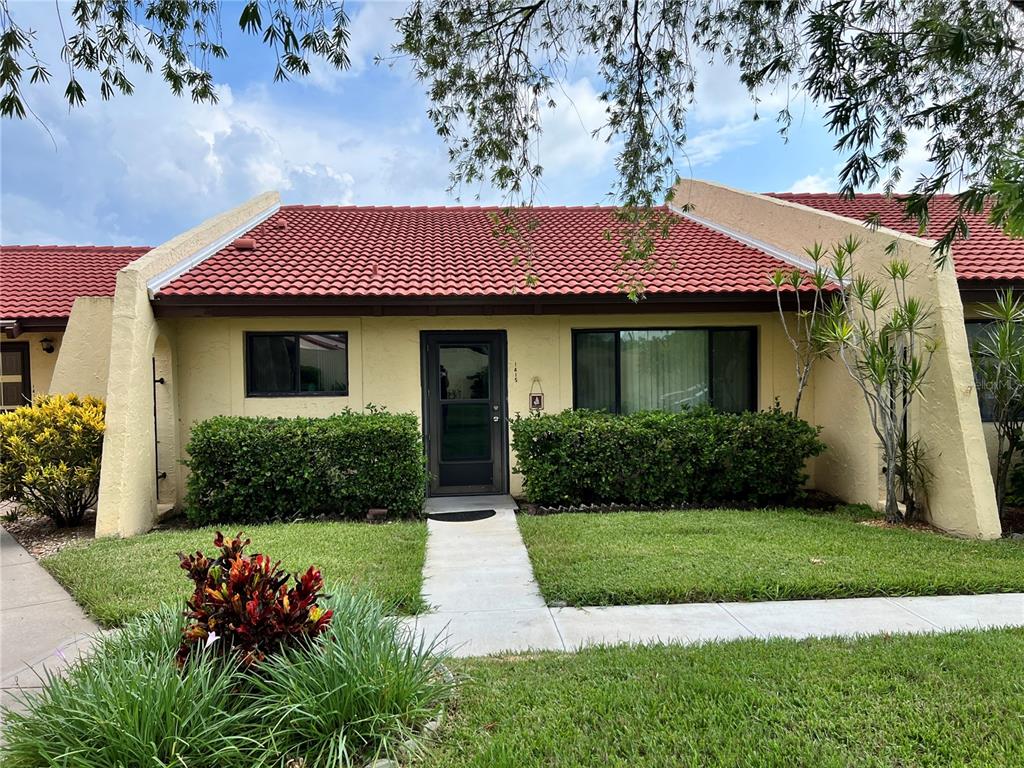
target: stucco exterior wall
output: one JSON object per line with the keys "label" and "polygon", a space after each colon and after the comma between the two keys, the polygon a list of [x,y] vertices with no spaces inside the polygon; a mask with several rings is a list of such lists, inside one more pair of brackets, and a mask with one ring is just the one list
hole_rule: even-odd
{"label": "stucco exterior wall", "polygon": [[[14,339],[9,339],[0,333],[0,348],[6,343],[15,342],[24,342],[28,344],[29,354],[29,374],[33,398],[39,395],[48,394],[52,391],[51,384],[55,367],[61,350],[64,333],[59,332],[26,332],[19,335]],[[54,344],[55,348],[52,353],[43,352],[40,342],[44,339],[50,339]]]}
{"label": "stucco exterior wall", "polygon": [[[882,266],[892,257],[885,249],[895,240],[899,242],[899,253],[914,269],[908,288],[932,306],[938,348],[913,421],[930,455],[934,475],[928,495],[929,516],[933,524],[949,532],[967,537],[992,538],[1001,534],[964,324],[964,313],[952,265],[937,271],[932,268],[931,242],[882,228],[872,231],[859,222],[773,198],[743,192],[707,182],[692,180],[677,185],[673,203],[693,205],[693,213],[749,237],[796,255],[817,241],[828,247],[852,235],[862,243],[856,257],[856,271],[880,279]],[[814,375],[815,421],[824,427],[823,437],[830,449],[816,467],[815,484],[847,499],[873,501],[881,498],[883,489],[877,437],[872,432],[860,391],[837,360],[818,362]]]}
{"label": "stucco exterior wall", "polygon": [[74,304],[57,358],[51,385],[51,391],[65,393],[72,392],[106,398],[110,357],[113,297],[78,297]]}
{"label": "stucco exterior wall", "polygon": [[[179,457],[183,458],[193,423],[216,415],[275,416],[326,416],[346,408],[361,409],[372,403],[395,412],[413,412],[422,420],[422,403],[420,331],[506,331],[508,350],[508,414],[528,414],[530,389],[538,385],[545,395],[545,411],[551,413],[572,407],[572,329],[588,328],[694,327],[703,326],[754,326],[758,328],[759,359],[758,398],[761,409],[771,407],[776,397],[789,408],[796,393],[793,354],[773,312],[754,313],[718,313],[583,315],[530,315],[471,317],[207,318],[166,321],[176,341]],[[302,397],[250,398],[245,396],[244,347],[245,331],[344,331],[348,333],[349,391],[348,397]],[[510,492],[521,493],[521,476],[510,475]],[[182,469],[176,497],[183,497],[185,473]],[[802,416],[813,422],[813,407],[805,404]]]}
{"label": "stucco exterior wall", "polygon": [[[167,471],[166,491],[178,487],[179,470],[158,465],[160,453],[166,463],[167,446],[162,449],[157,444],[160,432],[173,435],[178,421],[173,387],[154,389],[154,360],[157,364],[156,376],[175,370],[173,333],[153,316],[147,282],[188,263],[207,248],[232,236],[255,217],[280,203],[277,193],[266,193],[211,219],[156,248],[118,272],[112,312],[110,365],[107,392],[107,416],[96,530],[97,536],[131,535],[148,530],[157,518],[157,473]],[[160,501],[165,507],[174,504],[162,492]],[[176,440],[170,450],[177,454]]]}
{"label": "stucco exterior wall", "polygon": [[[991,471],[995,476],[998,451],[997,437],[994,425],[990,422],[983,421],[983,428],[990,465]],[[964,302],[964,316],[966,321],[984,319],[983,310],[984,303],[979,302]]]}

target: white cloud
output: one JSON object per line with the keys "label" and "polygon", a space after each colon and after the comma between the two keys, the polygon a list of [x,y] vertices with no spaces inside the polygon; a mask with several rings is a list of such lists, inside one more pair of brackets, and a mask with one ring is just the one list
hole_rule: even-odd
{"label": "white cloud", "polygon": [[[910,190],[921,176],[932,171],[932,165],[928,146],[929,134],[923,129],[914,129],[907,132],[907,142],[906,151],[900,163],[901,176],[896,185],[896,192],[906,192]],[[884,183],[888,176],[883,173],[882,181],[871,190],[878,192],[884,192]]]}
{"label": "white cloud", "polygon": [[732,122],[713,128],[698,131],[690,136],[683,148],[682,164],[691,169],[712,164],[733,150],[756,143],[756,124],[752,122]]}
{"label": "white cloud", "polygon": [[755,114],[759,120],[774,121],[779,111],[788,106],[796,115],[810,104],[804,94],[782,83],[771,89],[762,89],[752,96],[740,79],[740,72],[737,66],[728,64],[717,57],[713,60],[699,58],[694,61],[697,82],[691,116],[698,123],[710,124],[755,122]]}
{"label": "white cloud", "polygon": [[606,106],[600,99],[598,93],[586,77],[566,84],[561,91],[554,94],[556,105],[554,109],[544,108],[541,115],[543,132],[540,144],[539,159],[546,172],[554,173],[572,170],[577,173],[597,172],[605,164],[613,147],[601,137],[592,135],[607,121]]}
{"label": "white cloud", "polygon": [[[357,11],[350,16],[348,54],[351,66],[345,70],[339,70],[323,60],[315,57],[310,60],[310,73],[301,83],[333,93],[341,91],[345,81],[360,75],[368,68],[374,66],[375,59],[379,56],[383,59],[382,67],[388,70],[387,58],[391,56],[392,47],[400,38],[393,21],[405,12],[407,5],[397,0],[380,0],[376,2],[365,2],[360,4]],[[398,61],[393,68],[403,76],[408,76],[408,66]]]}
{"label": "white cloud", "polygon": [[[67,110],[61,81],[26,89],[31,105],[53,137],[35,120],[5,121],[0,139],[3,154],[0,238],[5,242],[157,243],[266,189],[279,189],[285,201],[313,204],[360,203],[446,203],[447,163],[441,142],[426,128],[422,97],[409,98],[408,88],[372,94],[386,103],[380,114],[363,107],[370,85],[352,80],[353,93],[327,98],[297,83],[250,86],[242,90],[220,85],[218,104],[198,104],[173,96],[158,74],[149,76],[134,72],[135,95],[102,102],[93,82],[84,82],[90,100],[84,107]],[[36,13],[41,50],[53,50],[54,16]],[[363,6],[356,20],[371,12],[379,13],[377,6]]]}
{"label": "white cloud", "polygon": [[[908,131],[906,152],[900,162],[901,175],[893,190],[897,193],[904,193],[910,190],[922,174],[930,172],[932,167],[928,145],[929,136],[926,131],[917,129]],[[830,173],[820,169],[816,172],[796,180],[787,191],[794,192],[812,192],[817,191],[834,192],[839,190],[839,177],[843,164],[838,162],[832,169]],[[888,169],[882,169],[879,183],[860,189],[859,193],[885,193],[885,183],[888,178]]]}
{"label": "white cloud", "polygon": [[835,192],[838,188],[838,183],[835,175],[828,175],[820,172],[807,175],[797,180],[788,188],[784,191],[792,193],[813,192]]}
{"label": "white cloud", "polygon": [[[200,105],[172,96],[159,75],[135,74],[136,94],[102,103],[91,83],[86,86],[91,99],[83,108],[67,110],[57,66],[54,84],[28,88],[31,105],[53,133],[53,140],[32,120],[5,122],[0,139],[3,154],[0,238],[4,242],[158,243],[266,189],[279,189],[285,201],[312,204],[450,204],[448,155],[425,115],[427,102],[421,88],[412,83],[407,66],[395,75],[369,65],[375,53],[387,50],[394,33],[391,19],[405,8],[400,2],[359,5],[353,16],[352,53],[355,76],[331,77],[310,85],[302,83],[221,86],[219,103]],[[611,186],[617,146],[591,134],[607,120],[598,83],[578,66],[553,109],[545,109],[538,156],[546,171],[537,202],[551,203],[598,202]],[[706,97],[692,115],[690,139],[678,163],[680,171],[711,166],[739,149],[755,144],[764,132],[751,119],[746,93],[705,78]],[[54,20],[51,7],[39,11],[40,50],[53,50]],[[502,197],[486,186],[467,193],[466,202],[499,202]]]}

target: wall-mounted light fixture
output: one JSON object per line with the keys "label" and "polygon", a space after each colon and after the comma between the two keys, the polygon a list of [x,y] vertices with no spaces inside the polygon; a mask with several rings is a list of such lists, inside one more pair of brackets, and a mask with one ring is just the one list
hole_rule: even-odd
{"label": "wall-mounted light fixture", "polygon": [[47,337],[40,340],[40,345],[42,349],[45,353],[49,354],[53,353],[55,349],[55,345],[53,340]]}

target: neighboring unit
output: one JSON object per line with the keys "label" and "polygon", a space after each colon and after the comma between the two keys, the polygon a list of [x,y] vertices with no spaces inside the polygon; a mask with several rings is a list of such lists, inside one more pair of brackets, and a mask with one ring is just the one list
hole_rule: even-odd
{"label": "neighboring unit", "polygon": [[[0,246],[0,351],[2,383],[0,409],[8,410],[30,402],[35,395],[68,391],[105,396],[109,358],[110,312],[117,271],[146,252],[147,247],[86,246]],[[82,336],[89,342],[82,347],[83,355],[74,359],[61,355],[66,337]]]}
{"label": "neighboring unit", "polygon": [[[986,213],[964,215],[969,232],[969,238],[957,240],[954,246],[956,274],[967,327],[968,339],[973,342],[983,331],[986,324],[982,317],[983,305],[994,302],[998,291],[1011,288],[1018,293],[1024,290],[1024,239],[1012,239],[987,221]],[[800,193],[772,195],[778,198],[860,221],[878,221],[882,226],[911,235],[916,235],[920,229],[916,221],[906,218],[901,203],[896,199],[876,194],[859,195],[851,200],[835,194]],[[957,215],[956,199],[951,195],[938,195],[929,206],[930,217],[922,237],[938,239],[949,229]],[[988,419],[989,411],[982,402],[982,413],[990,463],[995,466],[997,447],[995,428]]]}

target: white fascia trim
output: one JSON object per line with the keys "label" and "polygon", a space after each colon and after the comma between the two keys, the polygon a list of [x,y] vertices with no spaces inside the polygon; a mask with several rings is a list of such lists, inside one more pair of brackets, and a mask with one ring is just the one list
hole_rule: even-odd
{"label": "white fascia trim", "polygon": [[252,217],[217,240],[159,273],[147,281],[147,288],[151,299],[161,289],[223,248],[277,212],[281,207],[280,203],[276,203]]}
{"label": "white fascia trim", "polygon": [[[684,210],[670,203],[668,208],[678,215],[722,234],[743,244],[766,253],[790,265],[811,273],[815,272],[816,266],[811,260],[800,257],[762,241],[748,236],[712,221]],[[830,270],[822,265],[825,271],[830,277],[834,278]]]}

